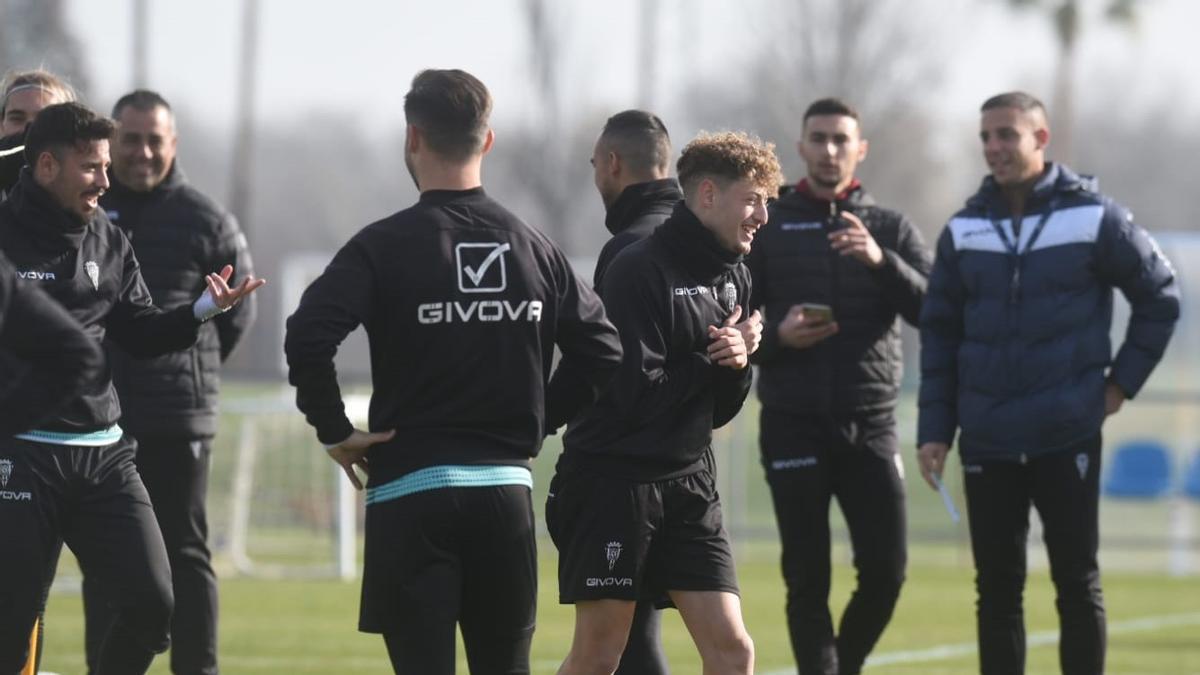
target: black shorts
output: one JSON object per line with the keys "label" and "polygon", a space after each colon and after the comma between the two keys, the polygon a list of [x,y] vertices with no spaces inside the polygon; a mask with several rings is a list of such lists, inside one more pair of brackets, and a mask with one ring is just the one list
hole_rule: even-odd
{"label": "black shorts", "polygon": [[535,623],[537,580],[535,528],[529,488],[521,484],[480,487],[447,487],[409,494],[396,499],[370,504],[366,510],[364,567],[359,630],[371,633],[405,634],[430,651],[445,652],[447,644],[452,664],[456,624],[460,624],[465,639],[519,639],[531,636]]}
{"label": "black shorts", "polygon": [[578,471],[557,474],[551,482],[546,507],[547,526],[559,553],[559,601],[565,604],[596,599],[647,600],[668,607],[667,591],[715,591],[738,592],[731,546],[722,522],[720,503],[711,471],[706,469],[679,478],[649,483],[639,483]]}

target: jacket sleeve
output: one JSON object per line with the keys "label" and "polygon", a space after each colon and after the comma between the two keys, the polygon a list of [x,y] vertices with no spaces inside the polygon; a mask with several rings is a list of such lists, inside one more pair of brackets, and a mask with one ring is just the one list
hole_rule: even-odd
{"label": "jacket sleeve", "polygon": [[1100,227],[1097,251],[1097,268],[1102,279],[1121,290],[1132,308],[1125,338],[1112,364],[1109,376],[1129,399],[1137,394],[1161,358],[1171,337],[1180,313],[1180,292],[1174,269],[1151,236],[1135,223],[1127,210],[1109,203]]}
{"label": "jacket sleeve", "polygon": [[771,362],[784,348],[779,339],[778,329],[781,318],[768,316],[766,312],[767,264],[767,249],[769,245],[766,240],[767,233],[765,229],[760,232],[745,261],[750,273],[752,289],[746,313],[751,313],[756,309],[763,312],[763,332],[759,347],[751,357],[751,362],[755,364],[766,364]]}
{"label": "jacket sleeve", "polygon": [[[649,283],[642,271],[610,268],[601,292],[609,317],[619,332],[624,357],[608,393],[612,398],[619,413],[631,423],[643,423],[669,413],[686,401],[704,391],[712,382],[713,366],[705,353],[695,352],[673,355],[668,359],[667,336],[663,334],[671,329],[663,299],[652,295],[661,285]],[[615,263],[614,268],[629,258],[623,257]]]}
{"label": "jacket sleeve", "polygon": [[[98,343],[87,335],[73,317],[52,299],[35,287],[16,285],[6,299],[4,289],[0,288],[0,437],[27,430],[53,414],[84,385],[98,378],[105,366],[103,353]],[[0,270],[6,278],[12,273]]]}
{"label": "jacket sleeve", "polygon": [[603,303],[595,292],[579,279],[560,253],[554,256],[558,285],[556,342],[563,357],[546,387],[546,432],[552,433],[596,400],[615,374],[621,362],[622,352],[620,339],[615,328],[606,316]]}
{"label": "jacket sleeve", "polygon": [[897,311],[910,325],[917,326],[920,320],[921,308],[932,266],[930,254],[918,229],[905,216],[899,216],[896,250],[883,247],[884,263],[882,267],[874,271],[876,276],[881,279],[884,294]]}
{"label": "jacket sleeve", "polygon": [[359,325],[370,321],[371,300],[375,286],[373,274],[363,272],[373,268],[359,240],[351,240],[336,255],[324,271],[305,291],[296,310],[287,320],[284,346],[288,367],[288,382],[295,387],[297,407],[316,430],[319,441],[328,445],[339,443],[351,435],[354,428],[346,414],[338,382],[334,359],[340,344]]}
{"label": "jacket sleeve", "polygon": [[192,304],[188,303],[168,311],[163,311],[152,303],[151,295],[142,277],[139,264],[128,241],[122,237],[123,270],[122,287],[118,298],[107,318],[107,335],[131,356],[142,359],[182,350],[195,344],[201,323],[194,317]]}
{"label": "jacket sleeve", "polygon": [[[753,368],[749,365],[739,370],[713,365],[717,372],[714,375],[714,402],[713,429],[720,428],[732,420],[741,409],[750,391],[753,378]],[[747,297],[753,297],[753,284],[747,271],[742,282],[750,293],[742,294]],[[748,314],[754,310],[745,310]]]}
{"label": "jacket sleeve", "polygon": [[921,378],[919,394],[918,445],[928,442],[952,443],[957,429],[958,351],[963,339],[963,320],[966,292],[958,265],[958,258],[951,231],[947,226],[940,236],[935,260],[920,315],[921,355]]}
{"label": "jacket sleeve", "polygon": [[[231,281],[236,283],[255,272],[247,241],[236,220],[232,215],[226,215],[220,224],[214,259],[208,269],[218,270],[227,264],[232,265],[234,272]],[[237,305],[213,319],[219,339],[221,361],[226,360],[237,346],[255,319],[257,310],[257,294],[252,294],[240,301]]]}

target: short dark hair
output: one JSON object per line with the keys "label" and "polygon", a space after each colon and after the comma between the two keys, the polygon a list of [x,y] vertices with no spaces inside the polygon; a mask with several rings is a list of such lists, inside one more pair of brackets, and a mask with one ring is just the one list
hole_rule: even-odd
{"label": "short dark hair", "polygon": [[783,177],[773,144],[746,133],[727,131],[713,134],[702,132],[684,148],[677,163],[677,173],[686,198],[690,199],[697,187],[704,178],[711,178],[724,186],[735,181],[746,179],[765,192],[768,198],[776,197]]}
{"label": "short dark hair", "polygon": [[95,141],[111,139],[116,127],[112,120],[98,115],[84,105],[73,102],[68,102],[49,106],[41,110],[27,131],[24,151],[27,163],[33,166],[42,152],[50,151],[57,158],[61,158],[61,150],[68,148],[76,148]]}
{"label": "short dark hair", "polygon": [[1032,95],[1021,91],[1012,91],[993,96],[985,101],[981,107],[980,112],[996,109],[1007,108],[1016,109],[1024,113],[1032,111],[1039,111],[1045,116],[1047,110],[1040,100]]}
{"label": "short dark hair", "polygon": [[156,91],[145,89],[137,89],[119,98],[112,109],[112,118],[116,119],[127,106],[143,112],[151,111],[158,107],[162,107],[173,116],[173,111],[169,103]]}
{"label": "short dark hair", "polygon": [[669,167],[671,152],[671,145],[668,132],[662,120],[655,114],[641,110],[626,110],[610,117],[606,122],[600,137],[603,143],[611,145],[615,152],[635,171],[665,170]]}
{"label": "short dark hair", "polygon": [[407,122],[417,128],[435,153],[449,160],[463,161],[481,152],[485,142],[493,100],[486,86],[473,75],[459,69],[445,70],[428,69],[420,72],[413,79],[410,91],[405,96],[404,108]]}
{"label": "short dark hair", "polygon": [[850,117],[861,124],[861,122],[858,111],[851,105],[842,99],[834,97],[828,97],[819,99],[810,104],[806,110],[803,117],[803,122],[807,122],[809,118],[816,116],[834,115]]}

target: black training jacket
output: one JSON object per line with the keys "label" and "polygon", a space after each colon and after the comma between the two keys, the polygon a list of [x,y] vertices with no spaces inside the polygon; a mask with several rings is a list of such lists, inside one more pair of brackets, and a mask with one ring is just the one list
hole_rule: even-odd
{"label": "black training jacket", "polygon": [[98,377],[104,366],[103,353],[96,342],[85,335],[80,325],[59,305],[33,285],[19,283],[16,270],[0,255],[0,437],[29,430],[51,415],[86,383]]}
{"label": "black training jacket", "polygon": [[25,165],[24,148],[24,141],[25,131],[0,138],[0,201],[4,200],[6,194],[18,182],[21,168]]}
{"label": "black training jacket", "polygon": [[602,285],[604,272],[618,253],[628,246],[647,237],[670,216],[675,206],[684,196],[675,177],[628,185],[607,211],[605,223],[607,228],[613,235],[600,251],[593,277],[594,287],[598,290]]}
{"label": "black training jacket", "polygon": [[[761,308],[765,315],[762,344],[752,360],[759,365],[758,394],[765,407],[802,414],[837,414],[891,410],[895,406],[902,369],[900,317],[916,327],[933,260],[917,228],[900,213],[878,206],[858,185],[837,199],[835,208],[858,216],[884,252],[884,265],[876,270],[849,256],[842,256],[831,247],[827,235],[846,221],[831,221],[830,201],[814,197],[804,184],[783,196],[769,207],[769,221],[758,233],[747,261],[754,279],[753,308]],[[778,324],[794,304],[815,303],[831,306],[839,332],[806,349],[793,349],[779,342]]]}
{"label": "black training jacket", "polygon": [[[0,205],[0,248],[15,268],[20,283],[38,286],[67,310],[97,344],[109,338],[137,357],[149,357],[189,347],[195,342],[199,325],[189,305],[165,312],[153,305],[128,238],[99,209],[87,223],[81,224],[54,202],[50,194],[36,184],[27,167],[6,201]],[[47,432],[84,433],[106,429],[119,421],[121,410],[108,367],[38,428]]]}
{"label": "black training jacket", "polygon": [[[371,485],[432,465],[470,463],[525,465],[539,451],[549,417],[563,420],[576,414],[572,407],[590,402],[611,377],[620,361],[620,341],[597,295],[573,273],[564,255],[547,239],[488,196],[481,187],[463,191],[431,190],[423,193],[416,205],[363,228],[338,252],[321,276],[306,290],[295,313],[288,320],[285,348],[298,406],[326,445],[347,439],[353,428],[345,413],[333,361],[338,345],[357,325],[364,325],[369,340],[373,388],[368,426],[372,431],[397,430],[393,441],[373,446],[369,454]],[[555,344],[574,366],[547,387]]]}
{"label": "black training jacket", "polygon": [[712,430],[727,423],[739,411],[750,388],[751,369],[734,370],[713,364],[707,356],[708,326],[720,326],[735,305],[745,306],[750,294],[751,276],[738,255],[726,250],[681,201],[670,218],[649,237],[626,248],[607,269],[601,292],[607,311],[619,331],[625,355],[618,374],[597,403],[571,422],[564,437],[564,452],[559,465],[564,471],[579,468],[634,481],[657,481],[684,475],[702,468],[711,443]]}
{"label": "black training jacket", "polygon": [[[141,266],[141,274],[157,306],[167,309],[190,304],[205,291],[205,276],[229,264],[235,269],[231,284],[254,272],[246,241],[234,217],[191,185],[176,162],[162,183],[148,192],[134,192],[113,179],[111,189],[100,200],[110,220],[129,237]],[[189,349],[139,361],[117,345],[111,345],[110,354],[114,381],[123,405],[122,427],[136,436],[211,437],[216,433],[220,367],[244,335],[254,318],[256,298],[253,294],[202,326],[196,344]]]}

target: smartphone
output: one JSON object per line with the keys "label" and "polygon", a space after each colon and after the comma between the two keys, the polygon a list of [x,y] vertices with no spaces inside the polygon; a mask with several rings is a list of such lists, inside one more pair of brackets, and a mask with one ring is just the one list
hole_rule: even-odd
{"label": "smartphone", "polygon": [[833,313],[832,309],[829,305],[813,303],[802,303],[800,306],[808,323],[825,324],[833,321]]}

